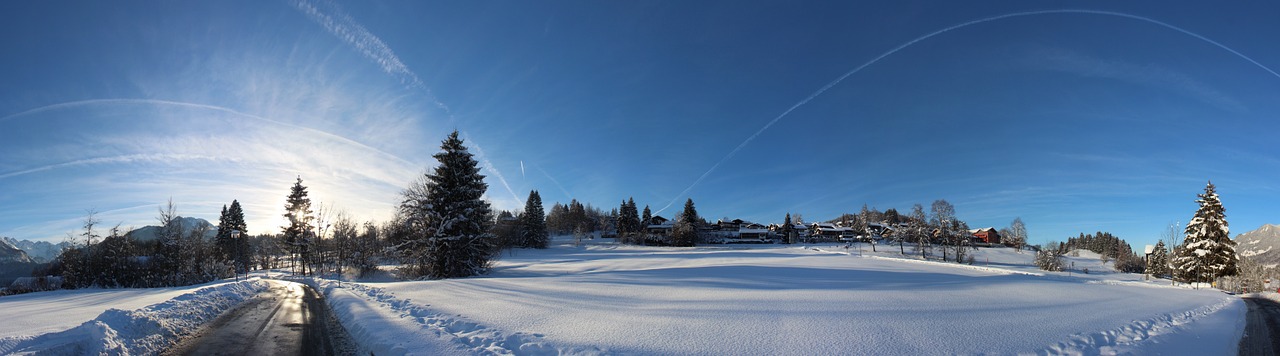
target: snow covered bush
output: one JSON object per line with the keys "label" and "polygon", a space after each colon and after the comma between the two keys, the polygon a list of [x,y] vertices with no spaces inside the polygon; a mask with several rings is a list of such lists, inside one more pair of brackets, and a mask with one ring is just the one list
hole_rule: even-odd
{"label": "snow covered bush", "polygon": [[1035,263],[1040,269],[1048,271],[1063,271],[1063,256],[1056,242],[1050,242],[1040,249],[1035,258]]}

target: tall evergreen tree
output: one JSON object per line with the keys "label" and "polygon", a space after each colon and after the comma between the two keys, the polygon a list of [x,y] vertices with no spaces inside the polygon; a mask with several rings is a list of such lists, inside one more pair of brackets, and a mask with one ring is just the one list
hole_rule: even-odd
{"label": "tall evergreen tree", "polygon": [[302,179],[298,177],[286,200],[284,217],[288,225],[282,227],[284,237],[292,259],[295,271],[305,275],[307,271],[306,263],[310,260],[311,246],[314,242],[313,222],[315,217],[311,208],[311,201],[308,196],[307,187],[302,185]]}
{"label": "tall evergreen tree", "polygon": [[404,199],[399,209],[410,228],[410,235],[401,247],[409,267],[405,270],[410,275],[416,275],[439,279],[471,276],[486,272],[494,255],[490,230],[493,223],[492,213],[489,203],[484,200],[483,196],[488,187],[479,171],[478,163],[464,145],[456,130],[442,142],[441,152],[432,156],[440,162],[432,171],[410,186],[403,194]]}
{"label": "tall evergreen tree", "polygon": [[1146,267],[1147,273],[1156,278],[1161,278],[1169,275],[1169,271],[1168,252],[1163,240],[1160,240],[1155,247],[1148,259]]}
{"label": "tall evergreen tree", "polygon": [[231,235],[230,219],[228,215],[228,209],[227,205],[223,205],[218,222],[218,229],[214,240],[216,259],[220,261],[230,261],[233,259],[234,247]]}
{"label": "tall evergreen tree", "polygon": [[1198,194],[1198,209],[1185,229],[1185,239],[1178,255],[1173,260],[1175,277],[1184,282],[1201,283],[1210,282],[1220,277],[1233,276],[1238,274],[1238,258],[1234,250],[1235,244],[1230,238],[1228,224],[1225,218],[1225,210],[1216,192],[1216,187],[1209,181],[1203,194]]}
{"label": "tall evergreen tree", "polygon": [[648,225],[652,224],[652,215],[650,207],[646,205],[643,210],[641,221],[641,229],[647,229]]}
{"label": "tall evergreen tree", "polygon": [[698,237],[698,224],[701,222],[691,197],[685,204],[683,212],[681,213],[673,227],[672,245],[681,246],[685,247],[694,246]]}
{"label": "tall evergreen tree", "polygon": [[[242,206],[238,203],[238,199],[233,201],[227,210],[229,221],[228,227],[232,229],[233,237],[233,245],[235,249],[233,254],[238,272],[247,272],[251,266],[250,257],[250,248],[248,240],[249,236]],[[233,236],[238,231],[240,236]]]}
{"label": "tall evergreen tree", "polygon": [[795,231],[790,213],[788,212],[785,216],[783,226],[782,225],[783,243],[788,244],[794,243],[795,235],[794,237]]}
{"label": "tall evergreen tree", "polygon": [[618,237],[620,241],[630,242],[634,242],[634,238],[641,230],[641,219],[633,198],[630,198],[622,203],[619,210],[619,216],[617,226]]}
{"label": "tall evergreen tree", "polygon": [[575,199],[571,199],[568,209],[569,220],[570,222],[568,226],[571,232],[578,233],[584,233],[589,229],[588,224],[588,220],[586,210],[584,205]]}
{"label": "tall evergreen tree", "polygon": [[527,199],[524,212],[521,216],[521,225],[522,247],[544,249],[548,247],[549,243],[549,238],[542,201],[538,192],[533,189]]}

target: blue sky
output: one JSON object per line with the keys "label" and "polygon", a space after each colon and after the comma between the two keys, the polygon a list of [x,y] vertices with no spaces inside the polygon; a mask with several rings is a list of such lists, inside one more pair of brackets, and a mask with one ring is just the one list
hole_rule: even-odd
{"label": "blue sky", "polygon": [[1005,226],[1016,216],[1026,221],[1033,244],[1106,230],[1139,245],[1154,242],[1170,223],[1188,221],[1207,179],[1218,185],[1234,233],[1280,221],[1280,140],[1280,88],[1277,4],[1260,2],[1217,6],[1155,2],[1072,2],[1072,9],[1108,12],[1048,12],[1000,18],[930,34],[971,21],[1031,11],[1063,9],[1061,2],[915,3],[684,1],[663,2],[307,1],[157,2],[6,2],[0,5],[0,158],[0,236],[60,241],[93,208],[108,225],[141,226],[154,223],[157,207],[172,197],[181,214],[216,221],[221,205],[241,200],[252,232],[278,232],[285,196],[296,175],[311,187],[311,198],[362,220],[390,218],[401,189],[436,162],[430,157],[448,131],[460,130],[482,162],[495,208],[516,209],[532,188],[549,204],[575,199],[610,209],[629,196],[669,216],[690,196],[704,215],[776,223],[789,212],[817,222],[868,206],[904,211],[945,198],[972,227]]}

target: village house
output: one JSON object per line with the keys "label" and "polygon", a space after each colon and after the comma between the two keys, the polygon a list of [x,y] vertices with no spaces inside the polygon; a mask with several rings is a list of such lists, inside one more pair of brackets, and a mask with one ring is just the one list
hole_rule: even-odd
{"label": "village house", "polygon": [[970,231],[976,242],[981,242],[989,244],[996,244],[1000,243],[1000,237],[996,229],[992,227],[988,227],[986,228],[974,229]]}
{"label": "village house", "polygon": [[855,234],[853,229],[848,227],[839,226],[829,223],[815,223],[810,228],[809,236],[818,241],[838,241],[844,238],[854,238]]}

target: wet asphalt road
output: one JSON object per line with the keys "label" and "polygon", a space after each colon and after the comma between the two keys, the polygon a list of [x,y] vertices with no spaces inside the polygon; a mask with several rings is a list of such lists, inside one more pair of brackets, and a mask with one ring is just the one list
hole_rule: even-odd
{"label": "wet asphalt road", "polygon": [[1276,355],[1280,350],[1280,303],[1269,299],[1245,297],[1243,299],[1248,307],[1246,325],[1244,335],[1240,341],[1239,350],[1239,355]]}
{"label": "wet asphalt road", "polygon": [[[331,325],[323,297],[307,286],[297,283],[272,281],[272,287],[233,310],[219,317],[200,333],[179,343],[164,354],[169,355],[332,355],[346,353],[335,350],[334,335],[330,335]],[[335,333],[343,332],[340,328]]]}

